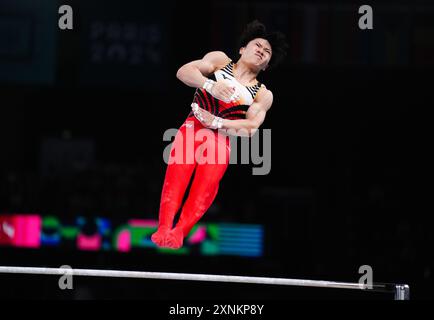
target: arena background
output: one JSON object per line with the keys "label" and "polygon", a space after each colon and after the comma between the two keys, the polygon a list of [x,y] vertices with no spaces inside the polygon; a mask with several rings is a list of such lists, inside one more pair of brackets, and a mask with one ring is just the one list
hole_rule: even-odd
{"label": "arena background", "polygon": [[[433,105],[432,80],[434,61],[434,6],[427,1],[377,1],[373,4],[374,30],[360,30],[358,8],[365,3],[342,1],[255,1],[209,1],[197,3],[181,1],[97,0],[88,1],[26,0],[3,0],[0,4],[0,218],[4,222],[0,244],[0,265],[39,266],[112,269],[263,276],[358,282],[360,266],[369,265],[373,270],[374,281],[410,284],[413,299],[432,299],[433,244],[429,209],[421,206],[428,193],[421,181],[427,180],[426,153],[429,149],[425,111]],[[194,91],[180,82],[175,75],[181,65],[214,50],[220,50],[237,59],[237,38],[245,24],[255,19],[264,22],[270,29],[285,32],[290,45],[287,59],[278,69],[260,75],[260,79],[274,94],[274,103],[262,127],[272,130],[272,165],[270,173],[264,176],[251,175],[254,164],[231,165],[222,181],[216,201],[201,221],[208,229],[229,227],[258,232],[238,245],[238,251],[207,250],[204,243],[187,245],[187,250],[177,254],[155,249],[146,242],[129,249],[116,248],[114,228],[133,220],[157,220],[160,194],[166,166],[161,155],[168,142],[163,141],[163,133],[170,128],[178,128],[187,116]],[[1,297],[68,299],[134,298],[145,299],[215,299],[219,298],[286,299],[392,299],[389,295],[341,290],[148,280],[76,278],[73,290],[60,290],[54,277],[14,276],[1,274],[0,282],[2,286]],[[46,233],[34,245],[8,242],[6,226],[20,217],[36,219]],[[74,11],[74,30],[58,29],[58,7],[63,4],[70,4]],[[78,237],[89,240],[101,231],[105,246],[78,245]],[[98,221],[111,224],[113,229],[105,235]],[[244,254],[252,241],[257,244],[252,254]]]}

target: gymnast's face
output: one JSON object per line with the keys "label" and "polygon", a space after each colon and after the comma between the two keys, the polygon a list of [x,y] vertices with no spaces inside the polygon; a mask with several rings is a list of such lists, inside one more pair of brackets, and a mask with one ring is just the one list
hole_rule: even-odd
{"label": "gymnast's face", "polygon": [[239,52],[241,54],[241,58],[246,62],[256,67],[260,70],[264,70],[267,68],[272,56],[272,51],[270,43],[265,39],[261,38],[257,38],[250,41],[246,46],[241,48]]}

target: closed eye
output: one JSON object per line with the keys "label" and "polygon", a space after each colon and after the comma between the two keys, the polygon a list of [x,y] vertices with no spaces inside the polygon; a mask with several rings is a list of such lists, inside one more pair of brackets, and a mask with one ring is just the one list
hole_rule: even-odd
{"label": "closed eye", "polygon": [[[263,50],[265,51],[265,52],[269,54],[271,54],[271,50],[267,48]],[[256,44],[258,47],[262,47],[260,43],[256,43]]]}

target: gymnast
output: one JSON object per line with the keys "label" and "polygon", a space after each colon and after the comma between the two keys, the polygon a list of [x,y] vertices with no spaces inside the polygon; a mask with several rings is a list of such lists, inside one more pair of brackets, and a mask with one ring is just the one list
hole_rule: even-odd
{"label": "gymnast", "polygon": [[[182,248],[184,239],[212,204],[217,194],[220,182],[229,164],[231,146],[227,134],[243,136],[252,136],[263,122],[273,102],[273,93],[257,80],[258,75],[275,67],[284,59],[288,45],[284,34],[278,31],[268,32],[264,24],[256,20],[246,26],[240,38],[239,58],[235,63],[222,51],[213,51],[205,54],[201,60],[195,60],[184,65],[177,71],[177,78],[187,85],[196,89],[190,113],[178,131],[171,147],[171,157],[179,149],[183,150],[183,161],[169,162],[167,168],[161,196],[158,228],[151,238],[158,247],[177,249]],[[207,130],[211,135],[207,135],[206,141],[196,141],[194,133],[188,141],[186,130],[192,130],[196,135],[199,130]],[[194,176],[188,196],[182,207],[180,218],[173,229],[173,223],[194,172]],[[197,154],[204,156],[219,156],[217,161],[201,161]],[[193,161],[187,161],[188,157],[193,155]],[[201,152],[205,149],[209,154]]]}

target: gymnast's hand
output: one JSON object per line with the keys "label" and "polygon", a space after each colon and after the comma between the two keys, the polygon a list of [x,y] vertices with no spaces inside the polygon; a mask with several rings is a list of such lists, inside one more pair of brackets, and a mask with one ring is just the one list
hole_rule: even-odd
{"label": "gymnast's hand", "polygon": [[219,80],[214,83],[210,93],[217,99],[221,100],[227,103],[231,102],[231,98],[235,92],[235,87],[228,85],[225,81]]}
{"label": "gymnast's hand", "polygon": [[196,104],[192,104],[192,109],[195,116],[202,124],[202,125],[206,127],[210,127],[215,117],[215,116],[209,112],[201,108]]}

